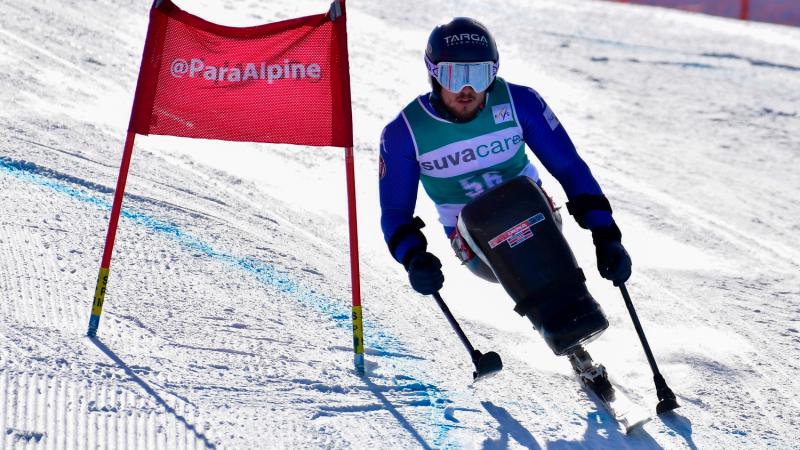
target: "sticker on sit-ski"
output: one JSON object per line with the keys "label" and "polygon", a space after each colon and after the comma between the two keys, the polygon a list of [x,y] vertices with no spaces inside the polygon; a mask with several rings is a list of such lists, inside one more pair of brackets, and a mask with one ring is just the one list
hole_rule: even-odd
{"label": "sticker on sit-ski", "polygon": [[508,241],[509,246],[512,248],[533,237],[533,232],[531,228],[535,225],[545,220],[545,216],[541,213],[535,215],[507,230],[489,241],[489,244],[492,249]]}

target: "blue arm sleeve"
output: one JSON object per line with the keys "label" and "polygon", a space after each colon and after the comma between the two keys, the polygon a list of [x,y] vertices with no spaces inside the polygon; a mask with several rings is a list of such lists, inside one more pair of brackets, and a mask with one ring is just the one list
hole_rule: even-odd
{"label": "blue arm sleeve", "polygon": [[[580,158],[573,143],[551,109],[537,92],[530,88],[509,83],[509,87],[519,121],[523,129],[523,137],[525,141],[542,164],[559,182],[570,200],[581,194],[603,195],[601,188],[585,162]],[[585,218],[590,229],[611,224],[613,220],[610,211],[590,211]]]}
{"label": "blue arm sleeve", "polygon": [[[380,148],[379,189],[381,213],[381,226],[387,245],[400,226],[412,223],[417,196],[420,173],[412,137],[403,117],[400,115],[384,128],[381,138]],[[408,235],[397,244],[392,255],[397,261],[402,263],[410,250],[426,247],[425,242],[414,234]]]}

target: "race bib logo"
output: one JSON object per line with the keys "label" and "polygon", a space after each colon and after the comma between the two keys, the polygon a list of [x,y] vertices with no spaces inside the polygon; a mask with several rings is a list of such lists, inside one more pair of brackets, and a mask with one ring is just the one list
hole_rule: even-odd
{"label": "race bib logo", "polygon": [[510,102],[505,104],[497,105],[492,107],[492,112],[495,124],[513,121],[513,117],[512,115]]}
{"label": "race bib logo", "polygon": [[518,127],[510,127],[473,138],[448,144],[435,150],[420,154],[418,160],[421,172],[424,175],[436,178],[449,178],[488,169],[510,160],[522,152],[524,158],[524,141],[522,135],[522,130]]}

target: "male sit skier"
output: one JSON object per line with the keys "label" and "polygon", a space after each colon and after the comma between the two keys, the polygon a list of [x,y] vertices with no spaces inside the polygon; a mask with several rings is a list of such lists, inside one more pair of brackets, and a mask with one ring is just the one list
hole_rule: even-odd
{"label": "male sit skier", "polygon": [[[382,230],[391,255],[407,269],[410,285],[421,294],[430,295],[441,289],[444,279],[439,259],[429,252],[420,221],[413,218],[419,181],[436,205],[440,220],[456,253],[472,272],[485,279],[501,283],[510,294],[519,281],[490,259],[505,258],[501,252],[488,256],[476,246],[459,217],[465,206],[492,195],[501,186],[516,183],[510,198],[516,198],[518,186],[535,197],[541,183],[537,170],[528,159],[525,149],[526,143],[545,168],[559,181],[569,200],[568,209],[581,227],[591,230],[600,274],[618,286],[631,276],[631,259],[621,243],[621,234],[612,217],[611,209],[600,187],[553,112],[538,93],[530,88],[509,83],[497,76],[499,57],[494,39],[482,24],[470,18],[457,18],[448,23],[435,27],[429,38],[424,57],[433,90],[410,102],[383,130],[380,147],[380,197]],[[576,299],[556,300],[531,306],[523,303],[556,296],[552,286],[564,286],[558,279],[546,290],[531,291],[534,300],[515,298],[521,315],[526,315],[546,338],[556,354],[569,356],[577,371],[592,361],[580,345],[604,330],[609,325],[599,306],[584,288],[575,295]],[[583,274],[576,266],[569,279],[583,286]],[[482,205],[477,211],[478,220],[493,220]],[[552,217],[557,224],[561,216],[548,210],[542,218]],[[535,261],[526,269],[535,271]],[[579,330],[561,330],[568,326]]]}

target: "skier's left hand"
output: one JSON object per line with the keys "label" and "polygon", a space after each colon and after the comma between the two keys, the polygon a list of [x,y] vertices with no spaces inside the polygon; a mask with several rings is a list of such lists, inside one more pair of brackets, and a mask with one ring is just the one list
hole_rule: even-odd
{"label": "skier's left hand", "polygon": [[609,226],[592,229],[593,239],[596,248],[597,264],[601,276],[613,282],[615,286],[619,286],[630,278],[632,271],[632,262],[630,257],[621,242],[621,234],[618,227],[613,223]]}
{"label": "skier's left hand", "polygon": [[426,295],[431,295],[439,291],[443,285],[444,277],[440,260],[434,255],[426,251],[419,251],[411,257],[408,266],[408,274],[410,283],[415,290],[421,294]]}

